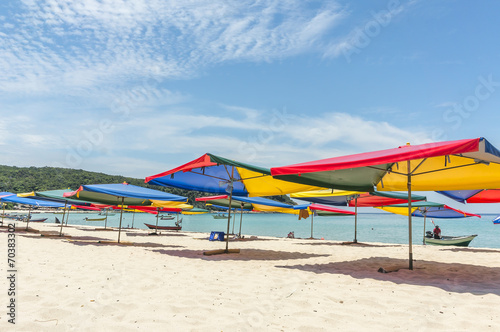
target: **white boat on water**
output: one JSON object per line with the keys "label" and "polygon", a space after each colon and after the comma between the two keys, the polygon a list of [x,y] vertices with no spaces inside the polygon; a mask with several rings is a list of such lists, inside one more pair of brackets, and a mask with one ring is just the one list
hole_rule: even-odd
{"label": "white boat on water", "polygon": [[455,246],[468,246],[470,243],[477,235],[468,235],[464,236],[443,236],[439,239],[434,239],[436,238],[426,236],[425,239],[425,243],[428,244],[434,245]]}

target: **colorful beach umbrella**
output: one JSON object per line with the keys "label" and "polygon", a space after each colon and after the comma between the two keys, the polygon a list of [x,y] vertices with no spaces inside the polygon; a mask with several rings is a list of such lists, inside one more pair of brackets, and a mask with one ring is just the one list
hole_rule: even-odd
{"label": "colorful beach umbrella", "polygon": [[312,203],[314,204],[306,204],[298,205],[294,206],[294,209],[299,210],[306,210],[311,211],[311,239],[313,239],[313,227],[314,215],[323,216],[339,216],[352,215],[356,215],[356,213],[351,211],[336,208],[319,204]]}
{"label": "colorful beach umbrella", "polygon": [[[5,206],[4,202],[0,200],[2,203],[2,209],[3,209],[1,222],[2,226],[3,226],[5,214]],[[10,196],[16,194],[9,192],[0,192],[0,198]]]}
{"label": "colorful beach umbrella", "polygon": [[121,228],[124,205],[150,206],[153,200],[175,202],[187,202],[187,198],[185,197],[147,188],[146,188],[123,183],[119,184],[107,184],[83,185],[77,190],[73,192],[64,194],[64,197],[114,205],[121,206],[118,238],[118,243],[120,243]]}
{"label": "colorful beach umbrella", "polygon": [[[276,179],[272,177],[269,169],[235,161],[208,153],[200,157],[176,168],[152,176],[146,177],[145,182],[151,184],[166,186],[217,194],[228,194],[230,202],[233,196],[247,196],[258,197],[288,194],[294,192],[322,189],[311,185],[304,185]],[[229,233],[231,210],[229,210],[227,228],[227,233]],[[229,253],[228,244],[228,238],[226,238],[226,249],[222,252]],[[222,253],[217,250],[211,253]]]}
{"label": "colorful beach umbrella", "polygon": [[231,202],[228,195],[219,195],[217,196],[212,196],[196,198],[196,201],[200,201],[226,207],[237,208],[241,209],[240,220],[239,238],[241,235],[243,209],[250,209],[255,211],[264,212],[286,213],[293,214],[298,214],[293,205],[287,204],[273,200],[261,197],[251,197],[233,196]]}
{"label": "colorful beach umbrella", "polygon": [[468,190],[446,191],[437,191],[437,192],[450,198],[456,201],[463,203],[500,203],[500,189],[481,189],[477,190]]}
{"label": "colorful beach umbrella", "polygon": [[[500,188],[500,151],[483,138],[452,141],[402,146],[397,148],[326,159],[280,167],[271,168],[272,175],[277,179],[293,181],[304,184],[344,190],[373,191],[375,186],[378,191],[408,191],[408,196],[413,191],[473,190],[478,188],[489,189]],[[413,270],[413,257],[411,235],[411,213],[408,216],[409,240],[409,268]],[[408,207],[411,211],[411,202]]]}
{"label": "colorful beach umbrella", "polygon": [[[429,202],[413,202],[412,205],[412,216],[417,217],[424,217],[423,238],[423,242],[425,245],[426,221],[426,217],[437,218],[441,218],[452,219],[459,218],[476,217],[481,218],[481,216],[477,214],[474,214],[455,209],[447,205],[441,203]],[[382,206],[376,208],[396,214],[408,216],[408,204],[396,204],[394,205]]]}
{"label": "colorful beach umbrella", "polygon": [[495,218],[494,218],[492,222],[494,223],[492,224],[499,225],[500,225],[500,215],[498,216]]}
{"label": "colorful beach umbrella", "polygon": [[[350,206],[355,208],[354,229],[354,238],[353,242],[357,244],[357,207],[372,207],[404,203],[408,202],[408,196],[406,193],[390,192],[376,192],[378,191],[368,192],[350,191],[326,189],[322,190],[296,193],[290,194],[291,198],[317,203],[338,206]],[[412,194],[411,198],[412,202],[426,200],[425,196]]]}
{"label": "colorful beach umbrella", "polygon": [[6,196],[0,197],[0,200],[4,202],[10,202],[20,204],[29,205],[27,220],[26,230],[30,229],[29,228],[29,223],[31,216],[31,209],[33,206],[42,207],[52,207],[61,208],[65,205],[58,202],[55,202],[43,200],[36,199],[32,197],[19,197],[16,195],[8,195]]}

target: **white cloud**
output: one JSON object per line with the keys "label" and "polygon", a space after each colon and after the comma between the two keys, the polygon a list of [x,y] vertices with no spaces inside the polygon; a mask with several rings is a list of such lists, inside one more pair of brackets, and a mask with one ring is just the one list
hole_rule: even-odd
{"label": "white cloud", "polygon": [[335,4],[320,8],[313,8],[307,3],[292,1],[243,1],[226,3],[197,0],[185,1],[136,0],[132,1],[120,0],[44,0],[38,1],[24,0],[17,13],[12,13],[9,22],[4,23],[5,36],[0,36],[0,50],[3,54],[0,65],[3,75],[0,79],[0,91],[16,91],[49,92],[63,86],[67,90],[121,83],[142,77],[163,79],[192,77],[198,75],[200,69],[228,61],[265,61],[311,51],[321,45],[320,39],[335,26],[344,16],[342,9]]}

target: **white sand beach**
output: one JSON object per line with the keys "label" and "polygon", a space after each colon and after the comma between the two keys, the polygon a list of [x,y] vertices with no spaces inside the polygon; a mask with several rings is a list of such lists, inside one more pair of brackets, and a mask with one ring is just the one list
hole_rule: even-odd
{"label": "white sand beach", "polygon": [[[72,238],[42,237],[39,233],[22,233],[25,223],[18,222],[16,237],[16,326],[7,323],[8,283],[3,283],[1,301],[3,309],[0,319],[0,330],[37,331],[140,331],[144,330],[187,331],[412,331],[500,331],[500,286],[500,250],[414,246],[414,270],[408,270],[408,248],[404,245],[390,245],[378,243],[347,244],[331,241],[259,237],[253,240],[229,242],[230,248],[241,248],[240,254],[205,256],[202,251],[224,248],[224,242],[208,242],[208,234],[165,232],[158,236],[150,236],[146,230],[122,230],[122,240],[131,244],[98,244],[99,240],[117,240],[117,231],[98,231],[86,226],[65,227],[63,232]],[[1,266],[4,278],[7,273],[7,229],[1,228],[0,243],[4,257]],[[43,231],[59,231],[58,225],[31,223],[30,227]],[[381,267],[389,273],[377,272]]]}

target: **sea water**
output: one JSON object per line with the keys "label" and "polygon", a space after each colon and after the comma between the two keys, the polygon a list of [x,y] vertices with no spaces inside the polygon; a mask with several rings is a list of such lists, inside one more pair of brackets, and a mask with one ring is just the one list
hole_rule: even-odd
{"label": "sea water", "polygon": [[[314,238],[339,241],[353,241],[356,236],[357,242],[374,242],[404,244],[409,243],[408,217],[386,213],[359,213],[357,217],[357,226],[355,235],[355,216],[313,216],[312,234]],[[286,237],[288,233],[293,231],[296,238],[311,238],[311,216],[306,219],[298,220],[298,216],[294,215],[273,213],[236,213],[231,216],[230,233],[239,233],[241,220],[241,234],[245,236],[263,236]],[[442,235],[451,236],[478,234],[468,247],[483,248],[500,248],[500,225],[494,225],[492,221],[497,215],[483,213],[482,218],[474,217],[455,219],[436,219],[426,218],[425,229],[432,231],[434,224],[439,225],[442,231]],[[200,232],[209,233],[213,231],[227,232],[227,219],[214,219],[212,214],[202,214],[198,215],[182,215],[182,231]],[[156,215],[144,213],[124,213],[122,219],[122,227],[130,227],[144,229],[148,228],[143,223],[156,224]],[[93,213],[70,213],[68,225],[88,225],[98,227],[104,227],[104,221],[84,221],[85,217],[94,218],[103,217]],[[424,218],[412,217],[412,244],[422,244],[424,232]],[[112,227],[118,227],[120,219],[120,213],[108,217],[107,226]],[[61,220],[63,215],[46,213],[43,215],[49,219],[45,222],[54,222],[56,217]],[[158,220],[158,225],[171,226],[175,224],[175,220]]]}

